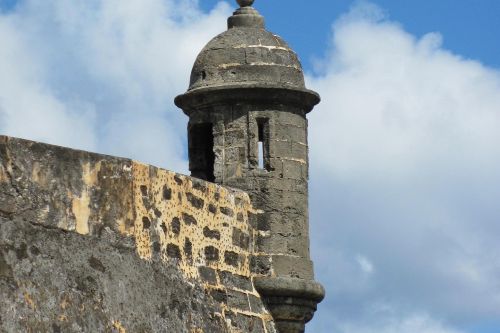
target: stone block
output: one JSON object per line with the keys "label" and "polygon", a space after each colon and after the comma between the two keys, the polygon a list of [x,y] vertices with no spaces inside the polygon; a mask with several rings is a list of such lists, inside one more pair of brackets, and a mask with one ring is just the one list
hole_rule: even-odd
{"label": "stone block", "polygon": [[276,123],[282,126],[292,126],[306,129],[306,119],[303,112],[300,108],[294,108],[288,105],[285,112],[275,112],[273,115],[276,120]]}
{"label": "stone block", "polygon": [[234,130],[226,131],[225,133],[224,140],[224,144],[226,147],[235,146],[239,146],[243,143],[246,142],[245,137],[245,131],[242,129],[232,129]]}
{"label": "stone block", "polygon": [[232,217],[234,216],[234,212],[232,208],[228,207],[220,207],[219,209],[221,213],[227,216]]}
{"label": "stone block", "polygon": [[297,159],[302,160],[307,162],[308,158],[308,149],[307,145],[302,143],[292,142],[291,144],[290,153],[288,156],[294,159]]}
{"label": "stone block", "polygon": [[209,204],[208,207],[208,211],[213,214],[216,214],[218,209],[217,206],[216,206],[213,204]]}
{"label": "stone block", "polygon": [[307,132],[305,127],[301,127],[289,125],[281,124],[276,124],[275,138],[279,140],[284,140],[292,142],[307,143]]}
{"label": "stone block", "polygon": [[285,140],[272,140],[270,143],[272,155],[273,156],[277,158],[288,158],[293,157],[292,154],[292,142]]}
{"label": "stone block", "polygon": [[229,163],[224,164],[224,180],[226,183],[237,182],[242,182],[241,178],[243,175],[243,167],[241,163],[237,162],[233,162]]}
{"label": "stone block", "polygon": [[213,289],[209,291],[209,295],[216,301],[220,303],[227,304],[227,294],[225,289]]}
{"label": "stone block", "polygon": [[306,218],[302,215],[290,214],[281,214],[275,213],[271,215],[271,233],[274,235],[291,235],[295,237],[307,235],[307,231],[304,225],[307,226]]}
{"label": "stone block", "polygon": [[257,214],[253,215],[254,217],[255,224],[255,228],[260,231],[267,231],[271,230],[271,225],[273,222],[273,214],[264,212],[264,213]]}
{"label": "stone block", "polygon": [[309,245],[309,238],[305,235],[293,235],[288,237],[287,238],[287,253],[295,256],[299,256],[305,258],[309,258],[310,256]]}
{"label": "stone block", "polygon": [[188,192],[187,194],[186,192],[186,198],[195,209],[202,209],[204,206],[204,201],[202,198],[198,197],[192,193]]}
{"label": "stone block", "polygon": [[171,258],[181,260],[182,258],[181,250],[180,249],[177,245],[173,244],[168,244],[166,250],[167,255]]}
{"label": "stone block", "polygon": [[251,294],[248,294],[248,297],[250,305],[250,310],[255,313],[263,313],[265,312],[265,308],[262,299]]}
{"label": "stone block", "polygon": [[172,232],[176,235],[179,235],[181,230],[181,223],[179,218],[178,217],[174,217],[171,222],[171,228]]}
{"label": "stone block", "polygon": [[271,267],[271,257],[267,255],[255,255],[250,258],[250,268],[252,273],[259,275],[267,275],[270,273]]}
{"label": "stone block", "polygon": [[239,163],[242,155],[244,156],[245,151],[244,147],[238,146],[226,146],[224,152],[224,154],[225,164],[232,163]]}
{"label": "stone block", "polygon": [[220,238],[221,236],[219,231],[217,230],[212,230],[208,227],[204,227],[203,231],[203,235],[206,237],[210,239],[213,239],[220,240]]}
{"label": "stone block", "polygon": [[238,289],[248,291],[252,291],[253,289],[251,278],[231,273],[232,272],[224,271],[220,271],[218,272],[220,283],[222,284],[229,288],[236,289]]}
{"label": "stone block", "polygon": [[183,248],[186,259],[192,264],[193,254],[193,245],[189,238],[186,237],[184,242],[184,246]]}
{"label": "stone block", "polygon": [[217,278],[216,271],[210,267],[202,266],[198,268],[199,273],[202,280],[204,282],[208,283],[212,285],[216,285],[217,283]]}
{"label": "stone block", "polygon": [[207,262],[211,262],[218,261],[219,259],[219,249],[213,246],[208,246],[204,248],[205,259]]}
{"label": "stone block", "polygon": [[240,267],[240,266],[242,263],[242,259],[238,253],[231,251],[225,251],[224,256],[224,262],[228,265],[232,266],[236,268]]}
{"label": "stone block", "polygon": [[272,267],[273,273],[279,276],[286,276],[294,278],[298,278],[308,280],[314,280],[313,266],[312,262],[308,259],[300,257],[289,256],[285,255],[273,255],[271,259],[272,261]]}
{"label": "stone block", "polygon": [[241,230],[241,229],[235,227],[233,228],[232,239],[233,245],[240,247],[241,249],[248,250],[250,245],[249,240],[250,242],[250,238],[249,235]]}
{"label": "stone block", "polygon": [[186,225],[196,225],[198,224],[196,218],[191,215],[187,213],[182,213],[183,220]]}
{"label": "stone block", "polygon": [[275,235],[267,234],[258,234],[256,241],[256,246],[259,252],[271,254],[278,254],[287,253],[288,245],[285,237]]}
{"label": "stone block", "polygon": [[239,291],[233,290],[227,290],[227,306],[232,309],[243,311],[250,311],[250,308],[247,294]]}
{"label": "stone block", "polygon": [[227,312],[226,317],[230,322],[232,327],[238,331],[236,332],[255,333],[265,333],[263,323],[261,318],[238,313],[231,312]]}
{"label": "stone block", "polygon": [[283,177],[285,178],[297,180],[304,179],[308,176],[303,174],[303,166],[305,165],[305,161],[303,162],[294,160],[284,159],[282,160],[283,166]]}

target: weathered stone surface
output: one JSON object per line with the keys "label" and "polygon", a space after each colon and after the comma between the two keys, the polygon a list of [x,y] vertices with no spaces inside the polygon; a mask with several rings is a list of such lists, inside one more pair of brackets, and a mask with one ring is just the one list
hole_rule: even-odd
{"label": "weathered stone surface", "polygon": [[1,209],[4,216],[15,216],[26,220],[43,221],[45,225],[75,231],[82,234],[98,234],[105,226],[115,230],[120,229],[125,232],[133,227],[135,218],[133,214],[132,161],[73,150],[55,146],[48,147],[44,144],[3,137],[0,147],[0,162],[6,181],[0,181],[0,189],[2,206],[9,206]]}
{"label": "weathered stone surface", "polygon": [[304,88],[304,78],[302,68],[297,56],[281,38],[263,29],[255,28],[248,29],[230,29],[216,37],[206,45],[197,58],[191,74],[190,90],[218,85],[236,86],[240,85],[257,84],[268,86],[276,85],[300,88]]}
{"label": "weathered stone surface", "polygon": [[78,151],[0,136],[0,329],[9,332],[207,332],[302,333],[325,292],[314,280],[312,263],[309,259],[307,114],[320,100],[318,94],[305,88],[303,71],[297,56],[281,38],[265,30],[263,17],[252,7],[253,0],[237,0],[241,7],[228,20],[229,30],[214,38],[200,53],[193,67],[189,91],[174,100],[190,118],[188,127],[189,167],[193,177],[228,186],[224,187],[129,160]]}
{"label": "weathered stone surface", "polygon": [[231,326],[234,329],[238,332],[253,333],[262,332],[264,329],[263,325],[261,321],[254,317],[243,314],[230,312],[227,316],[230,320]]}
{"label": "weathered stone surface", "polygon": [[219,276],[221,283],[230,288],[248,291],[252,291],[253,290],[253,286],[251,282],[243,276],[238,275],[227,271],[220,271]]}
{"label": "weathered stone surface", "polygon": [[[272,325],[270,317],[253,285],[250,264],[251,247],[233,243],[233,228],[248,237],[257,232],[248,223],[248,214],[253,211],[248,196],[244,193],[128,160],[0,136],[0,332],[116,332],[238,332],[226,314],[239,316],[242,311],[259,328],[254,332],[265,333],[264,327]],[[249,296],[254,304],[250,309]]]}
{"label": "weathered stone surface", "polygon": [[136,255],[134,245],[106,229],[101,236],[85,236],[15,218],[11,221],[1,217],[0,225],[0,332],[114,332],[121,328],[129,332],[192,332],[200,329],[205,332],[224,332],[225,322],[213,315],[222,312],[221,306],[205,293],[202,287],[188,282],[175,264],[155,259],[149,262],[141,259]]}
{"label": "weathered stone surface", "polygon": [[265,300],[266,305],[272,313],[278,332],[305,332],[305,324],[311,320],[317,307],[317,304],[323,300],[325,293],[324,288],[318,283],[310,279],[282,277],[263,277],[255,279],[255,285],[257,289],[262,295],[266,295]]}
{"label": "weathered stone surface", "polygon": [[224,259],[225,263],[235,267],[239,267],[242,263],[242,259],[240,255],[238,253],[231,251],[225,251],[224,255]]}
{"label": "weathered stone surface", "polygon": [[215,285],[217,284],[217,280],[216,271],[213,269],[209,267],[205,267],[201,266],[203,267],[199,267],[200,277],[203,279],[201,280],[210,284]]}
{"label": "weathered stone surface", "polygon": [[[177,97],[175,102],[189,117],[188,127],[190,168],[193,177],[198,177],[224,185],[244,190],[248,193],[254,206],[259,212],[250,216],[249,223],[257,232],[248,234],[237,228],[233,229],[232,243],[242,249],[253,248],[254,255],[250,257],[252,274],[264,276],[296,278],[313,283],[314,275],[309,251],[308,198],[308,169],[307,114],[320,100],[318,94],[306,89],[301,64],[296,55],[281,38],[265,30],[263,19],[255,9],[249,6],[250,1],[236,11],[228,20],[228,30],[211,40],[199,54],[192,69],[190,85],[186,93]],[[279,333],[298,333],[303,331],[309,308],[287,306],[280,308],[273,303],[272,309],[280,319],[285,316],[284,309],[304,312],[294,324],[280,322]],[[226,251],[224,257],[226,263],[235,266],[236,255]],[[246,325],[246,321],[237,316],[239,325]],[[231,216],[224,207],[220,207],[221,213]],[[267,299],[267,289],[260,293]],[[198,156],[210,156],[210,160]]]}

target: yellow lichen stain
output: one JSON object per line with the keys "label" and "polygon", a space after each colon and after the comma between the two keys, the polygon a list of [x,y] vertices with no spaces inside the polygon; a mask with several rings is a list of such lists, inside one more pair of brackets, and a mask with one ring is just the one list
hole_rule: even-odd
{"label": "yellow lichen stain", "polygon": [[51,206],[47,205],[43,208],[42,207],[38,213],[38,216],[39,220],[44,221],[48,215],[48,214],[50,211],[50,207]]}
{"label": "yellow lichen stain", "polygon": [[92,186],[96,184],[98,180],[98,174],[101,169],[101,162],[96,163],[93,168],[92,166],[91,168],[91,164],[88,162],[83,165],[83,180],[86,186]]}
{"label": "yellow lichen stain", "polygon": [[[0,166],[0,183],[3,182],[8,182],[9,180],[9,175],[12,175],[12,164],[10,156],[10,152],[9,149],[6,149],[4,159],[1,161]],[[1,137],[2,143],[6,143],[8,140],[7,136],[2,138]]]}
{"label": "yellow lichen stain", "polygon": [[48,181],[47,179],[43,173],[41,169],[40,164],[39,162],[35,162],[33,165],[31,179],[35,182],[42,187],[46,187],[47,183],[48,185]]}
{"label": "yellow lichen stain", "polygon": [[33,310],[37,309],[36,308],[36,306],[35,301],[34,301],[29,293],[25,291],[23,294],[24,299],[27,305]]}
{"label": "yellow lichen stain", "polygon": [[126,329],[124,327],[120,322],[121,321],[113,321],[112,324],[112,328],[116,330],[119,333],[126,333]]}
{"label": "yellow lichen stain", "polygon": [[68,296],[64,296],[64,297],[61,302],[60,305],[61,309],[65,310],[71,303],[71,302]]}
{"label": "yellow lichen stain", "polygon": [[90,204],[90,199],[89,195],[87,191],[83,191],[82,196],[78,198],[74,198],[72,202],[72,211],[75,217],[76,221],[76,232],[80,234],[85,235],[89,233],[89,225],[90,209],[89,202]]}
{"label": "yellow lichen stain", "polygon": [[225,69],[234,67],[238,67],[241,66],[241,63],[228,63],[226,64],[221,64],[217,66],[218,68]]}
{"label": "yellow lichen stain", "polygon": [[68,321],[68,317],[67,316],[63,314],[64,315],[59,315],[58,319],[61,323],[62,322]]}
{"label": "yellow lichen stain", "polygon": [[[218,271],[225,271],[251,279],[250,259],[255,250],[252,243],[245,249],[234,243],[233,238],[234,232],[246,234],[249,240],[256,238],[257,232],[249,225],[249,214],[261,213],[252,207],[248,193],[227,188],[211,183],[203,182],[165,170],[156,168],[136,162],[132,162],[133,186],[134,238],[138,255],[145,260],[151,260],[154,254],[159,256],[164,262],[174,262],[187,280],[201,280],[199,267],[206,266]],[[265,310],[263,313],[245,312],[227,305],[222,305],[223,310],[240,313],[265,320],[269,316]],[[218,278],[216,285],[202,284],[207,291],[212,289],[223,290],[228,288]],[[207,259],[206,249],[212,247],[218,249],[218,258]],[[226,259],[228,251],[230,256],[238,255],[238,264]],[[240,290],[259,298],[256,290],[248,291]],[[193,327],[190,332],[198,333],[198,328]]]}
{"label": "yellow lichen stain", "polygon": [[235,176],[236,177],[241,177],[242,175],[242,171],[241,166],[242,165],[238,164],[236,169]]}
{"label": "yellow lichen stain", "polygon": [[136,217],[134,223],[134,231],[137,253],[142,259],[149,260],[152,256],[152,250],[151,237],[149,228],[145,228],[145,224],[144,219],[147,218],[149,222],[149,213],[144,206],[143,199],[143,190],[139,184],[146,182],[149,171],[149,166],[137,163],[133,163],[132,170],[134,177],[134,204],[136,212]]}
{"label": "yellow lichen stain", "polygon": [[85,235],[89,233],[89,219],[91,212],[90,205],[90,192],[91,188],[97,184],[98,180],[98,173],[101,168],[101,162],[96,163],[93,168],[89,162],[83,165],[82,179],[84,183],[80,197],[73,197],[72,204],[72,212],[75,218],[76,222],[75,228],[76,232],[80,234]]}
{"label": "yellow lichen stain", "polygon": [[9,181],[8,180],[7,172],[6,171],[2,165],[0,165],[0,183],[5,182]]}
{"label": "yellow lichen stain", "polygon": [[[126,236],[130,236],[134,235],[134,227],[133,225],[129,226],[127,224],[127,220],[119,219],[116,222],[117,227],[119,232],[123,235]],[[133,220],[132,216],[126,216],[132,220]],[[132,215],[132,212],[128,211],[130,212],[126,215]]]}
{"label": "yellow lichen stain", "polygon": [[[233,229],[237,228],[250,237],[253,232],[248,223],[248,212],[254,212],[247,193],[228,189],[211,183],[203,183],[199,186],[195,186],[191,177],[182,176],[166,170],[153,168],[135,161],[132,166],[134,183],[135,235],[137,251],[140,257],[144,259],[150,259],[152,255],[152,233],[159,235],[159,245],[155,245],[161,250],[162,259],[166,261],[175,260],[186,277],[198,279],[199,275],[198,266],[209,266],[217,270],[223,270],[247,277],[251,276],[249,259],[252,249],[242,249],[233,243]],[[242,258],[237,268],[225,262],[225,252],[237,253]],[[219,250],[219,260],[206,261],[205,256],[205,249],[210,246]],[[195,207],[188,199],[188,194],[202,202],[202,207]],[[206,229],[219,232],[219,238],[208,237],[204,234]],[[168,249],[180,252],[180,259],[170,258]],[[180,230],[174,233],[172,224],[175,219],[180,225]],[[234,214],[226,215],[221,212],[221,208],[230,208]],[[186,253],[186,242],[191,245],[191,254]],[[193,217],[197,223],[189,223],[186,218]],[[215,212],[210,211],[209,206],[215,207]],[[169,198],[164,198],[166,190]]]}
{"label": "yellow lichen stain", "polygon": [[200,328],[195,328],[197,327],[193,328],[192,328],[190,333],[204,333],[202,329]]}

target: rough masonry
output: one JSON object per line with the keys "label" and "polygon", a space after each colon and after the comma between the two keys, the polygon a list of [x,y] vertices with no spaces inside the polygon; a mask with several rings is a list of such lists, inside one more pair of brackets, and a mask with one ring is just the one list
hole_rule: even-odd
{"label": "rough masonry", "polygon": [[314,272],[309,250],[308,191],[308,166],[307,115],[320,100],[319,95],[305,87],[303,70],[297,55],[280,37],[266,30],[263,17],[252,7],[253,1],[238,1],[241,7],[228,20],[228,30],[213,38],[198,55],[193,67],[188,91],[176,98],[175,102],[189,118],[188,133],[190,169],[192,176],[227,186],[241,189],[248,193],[255,208],[261,210],[261,214],[250,216],[250,222],[258,231],[255,247],[255,260],[252,264],[257,289],[263,298],[274,319],[279,332],[286,333],[297,333],[304,332],[306,322],[311,320],[317,305],[324,297],[324,288],[314,280]]}
{"label": "rough masonry", "polygon": [[200,53],[193,67],[188,91],[174,100],[189,118],[188,139],[190,177],[127,159],[74,150],[0,135],[0,332],[75,332],[303,333],[326,291],[315,279],[309,251],[307,115],[320,100],[318,94],[306,88],[300,60],[283,39],[265,29],[264,19],[252,6],[254,0],[238,0],[240,7],[228,20],[228,30],[211,40]]}
{"label": "rough masonry", "polygon": [[258,231],[248,223],[249,214],[255,213],[246,193],[129,160],[85,152],[7,137],[0,138],[0,332],[275,332],[272,320],[252,282],[251,265]]}

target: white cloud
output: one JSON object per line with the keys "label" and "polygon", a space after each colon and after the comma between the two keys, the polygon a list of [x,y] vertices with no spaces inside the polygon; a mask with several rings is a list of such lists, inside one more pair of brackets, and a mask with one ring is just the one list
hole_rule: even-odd
{"label": "white cloud", "polygon": [[[320,279],[328,286],[328,296],[311,325],[312,331],[320,331],[326,321],[339,332],[448,332],[453,330],[432,324],[439,317],[458,328],[500,319],[500,242],[499,206],[500,187],[500,72],[454,54],[442,47],[440,34],[434,32],[418,38],[407,33],[396,23],[389,21],[378,7],[364,3],[334,23],[331,50],[317,66],[317,73],[308,76],[309,86],[321,93],[323,101],[310,115],[312,234],[315,240],[312,246]],[[382,301],[399,310],[391,322],[379,322],[370,309]],[[359,266],[369,268],[368,262],[376,265],[376,271],[368,280],[359,274]],[[360,320],[380,324],[373,330],[350,324]],[[432,313],[432,317],[425,321],[414,313]],[[370,260],[351,261],[360,253]]]}
{"label": "white cloud", "polygon": [[98,0],[74,1],[70,0],[48,1],[25,0],[20,2],[12,12],[0,14],[0,38],[2,45],[0,52],[0,133],[101,152],[130,157],[177,170],[186,171],[184,148],[186,117],[173,105],[173,98],[186,90],[191,66],[198,52],[208,40],[224,29],[225,21],[230,12],[228,4],[221,3],[209,15],[201,12],[195,0]]}
{"label": "white cloud", "polygon": [[[83,103],[79,105],[75,104],[73,110],[68,110],[69,104],[65,105],[48,91],[48,87],[42,82],[40,77],[43,70],[40,65],[36,56],[28,46],[24,35],[17,30],[15,19],[7,17],[0,19],[0,39],[2,43],[0,50],[0,102],[1,129],[3,133],[8,133],[12,135],[34,137],[45,141],[49,141],[76,146],[94,147],[95,141],[91,123],[95,117],[92,107]],[[82,132],[76,133],[70,128],[75,127],[76,123]]]}
{"label": "white cloud", "polygon": [[[310,116],[312,246],[319,278],[327,287],[327,297],[308,329],[313,332],[366,333],[459,333],[451,327],[468,326],[500,318],[500,266],[498,236],[500,232],[500,167],[500,73],[477,62],[464,59],[442,48],[440,34],[434,33],[418,38],[407,33],[397,24],[384,18],[384,11],[366,2],[337,21],[334,27],[331,50],[308,79],[310,87],[320,92],[324,101]],[[208,40],[224,29],[230,7],[223,2],[208,14],[201,12],[195,0],[23,0],[12,12],[0,14],[0,133],[134,158],[176,170],[186,170],[183,143],[185,139],[185,116],[173,104],[173,97],[187,88],[190,69],[197,53]]]}
{"label": "white cloud", "polygon": [[356,260],[360,267],[363,272],[367,274],[372,274],[374,271],[374,266],[372,262],[367,258],[366,257],[361,255],[357,255],[356,258]]}
{"label": "white cloud", "polygon": [[461,333],[462,331],[451,329],[438,322],[437,322],[427,315],[415,315],[405,318],[381,318],[378,322],[374,322],[363,324],[355,323],[357,324],[347,324],[341,325],[339,332],[346,333],[402,333],[400,332],[409,333]]}

